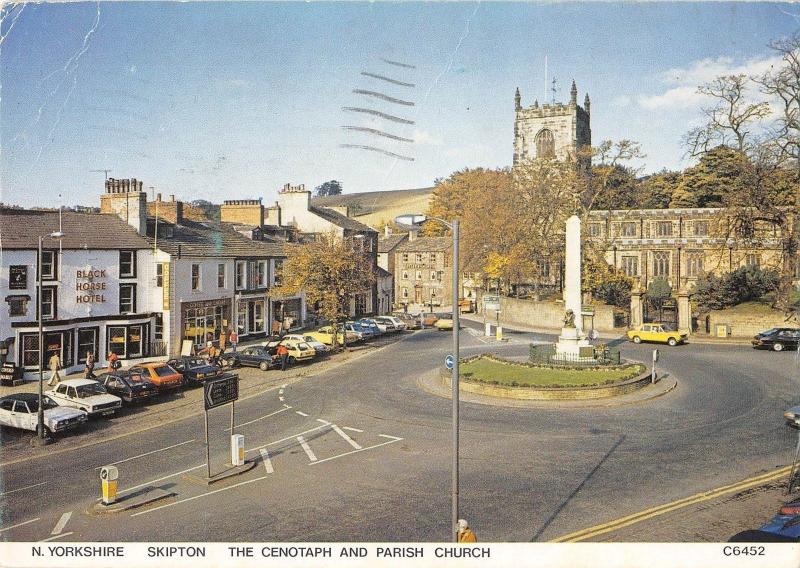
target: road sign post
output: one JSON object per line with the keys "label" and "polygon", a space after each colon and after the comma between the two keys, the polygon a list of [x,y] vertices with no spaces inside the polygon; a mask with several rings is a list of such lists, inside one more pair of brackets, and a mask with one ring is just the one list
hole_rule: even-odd
{"label": "road sign post", "polygon": [[657,380],[657,375],[656,364],[659,358],[659,353],[658,349],[654,349],[652,356],[652,367],[651,380],[651,384],[654,384]]}
{"label": "road sign post", "polygon": [[204,404],[205,410],[204,414],[205,422],[206,452],[208,478],[211,478],[210,449],[208,419],[208,410],[231,403],[231,416],[230,420],[231,430],[231,434],[233,434],[234,422],[234,405],[239,393],[239,376],[231,374],[204,383]]}

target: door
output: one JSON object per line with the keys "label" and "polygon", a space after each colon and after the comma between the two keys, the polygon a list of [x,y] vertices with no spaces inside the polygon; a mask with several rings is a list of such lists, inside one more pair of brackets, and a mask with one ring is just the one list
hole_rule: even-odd
{"label": "door", "polygon": [[13,414],[17,427],[32,430],[36,430],[37,419],[38,417],[37,413],[31,413],[27,403],[23,401],[16,401]]}
{"label": "door", "polygon": [[17,412],[14,411],[15,401],[13,400],[5,400],[0,403],[0,409],[7,412],[8,420],[8,425],[13,427],[24,428],[20,422]]}

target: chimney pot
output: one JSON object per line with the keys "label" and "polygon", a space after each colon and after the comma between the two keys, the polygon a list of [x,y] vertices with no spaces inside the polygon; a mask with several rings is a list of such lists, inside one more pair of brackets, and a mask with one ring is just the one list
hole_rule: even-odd
{"label": "chimney pot", "polygon": [[160,193],[158,193],[156,197],[156,201],[161,202],[162,198],[162,194]]}
{"label": "chimney pot", "polygon": [[170,200],[171,202],[175,202],[175,197],[172,193],[170,196]]}

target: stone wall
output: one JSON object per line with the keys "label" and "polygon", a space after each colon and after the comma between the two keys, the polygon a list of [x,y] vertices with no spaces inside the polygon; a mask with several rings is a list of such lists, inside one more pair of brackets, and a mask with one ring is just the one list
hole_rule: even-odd
{"label": "stone wall", "polygon": [[[514,325],[514,324],[535,327],[558,329],[562,328],[565,311],[564,303],[560,303],[501,297],[501,324]],[[613,306],[601,305],[594,305],[594,315],[593,328],[599,331],[614,331],[614,325]],[[584,316],[583,329],[587,331],[592,328],[592,317]],[[495,321],[495,313],[492,309],[486,313],[488,321]],[[482,302],[478,300],[478,313],[482,314]]]}
{"label": "stone wall", "polygon": [[[774,327],[797,327],[799,323],[795,320],[787,322],[782,312],[776,310],[772,310],[765,306],[762,310],[745,313],[735,309],[712,311],[707,314],[710,326],[710,334],[716,336],[716,325],[721,324],[727,324],[730,328],[730,337],[751,337],[762,331]],[[705,315],[698,320],[699,331],[705,331]]]}

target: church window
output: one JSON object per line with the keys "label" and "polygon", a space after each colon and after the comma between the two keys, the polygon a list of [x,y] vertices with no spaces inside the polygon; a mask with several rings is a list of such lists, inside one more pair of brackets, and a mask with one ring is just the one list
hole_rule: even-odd
{"label": "church window", "polygon": [[756,253],[748,253],[745,258],[745,265],[747,266],[760,267],[760,255]]}
{"label": "church window", "polygon": [[653,253],[653,276],[658,277],[666,277],[670,275],[670,252],[666,251],[658,251]]}
{"label": "church window", "polygon": [[536,143],[537,158],[555,158],[555,148],[553,132],[547,129],[543,129],[538,134],[535,141]]}
{"label": "church window", "polygon": [[694,236],[707,236],[709,231],[709,222],[704,220],[702,221],[694,221]]}
{"label": "church window", "polygon": [[600,237],[602,232],[602,228],[600,223],[590,223],[588,226],[588,235],[591,237]]}
{"label": "church window", "polygon": [[659,221],[655,223],[656,236],[661,237],[665,237],[672,236],[672,221]]}
{"label": "church window", "polygon": [[700,252],[694,252],[688,254],[687,259],[687,276],[692,277],[696,277],[703,273],[704,269],[704,253]]}
{"label": "church window", "polygon": [[639,276],[638,263],[638,256],[621,256],[621,266],[622,270],[626,275],[630,277]]}
{"label": "church window", "polygon": [[623,222],[622,225],[622,237],[636,237],[636,231],[637,223],[633,222]]}

